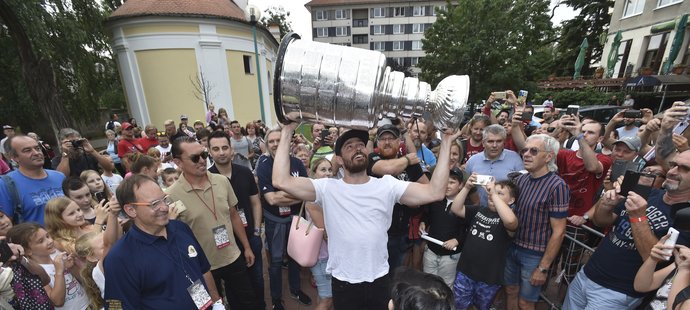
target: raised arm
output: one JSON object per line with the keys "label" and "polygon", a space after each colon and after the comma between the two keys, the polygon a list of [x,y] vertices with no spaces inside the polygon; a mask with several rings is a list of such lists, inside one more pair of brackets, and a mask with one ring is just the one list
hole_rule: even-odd
{"label": "raised arm", "polygon": [[[400,200],[401,203],[410,206],[417,206],[427,204],[444,198],[450,170],[447,168],[443,169],[436,169],[433,174],[429,184],[421,184],[416,182],[410,183]],[[461,133],[456,130],[451,134],[448,129],[443,135],[439,153],[439,158],[437,162],[437,167],[449,167],[450,145]]]}
{"label": "raised arm", "polygon": [[612,132],[616,129],[616,127],[619,123],[623,121],[624,110],[622,110],[614,115],[606,126],[605,129],[604,138],[602,142],[602,144],[608,148],[612,148],[613,144],[616,140],[615,139],[611,137]]}
{"label": "raised arm", "polygon": [[511,136],[513,140],[517,149],[520,150],[524,148],[526,144],[526,137],[523,129],[522,114],[522,109],[516,109],[513,115],[512,120],[512,127]]}
{"label": "raised arm", "polygon": [[297,123],[291,123],[282,127],[281,134],[281,138],[275,155],[273,167],[272,180],[273,186],[282,190],[288,194],[300,200],[309,201],[314,201],[316,198],[315,189],[310,179],[303,177],[294,177],[290,175],[290,168],[289,149],[291,138]]}
{"label": "raised arm", "polygon": [[476,175],[474,172],[465,183],[465,184],[461,190],[456,196],[451,205],[451,212],[452,212],[459,217],[464,218],[466,217],[466,213],[465,202],[468,196],[470,191],[474,185],[473,185],[476,180]]}
{"label": "raised arm", "polygon": [[568,118],[569,125],[565,126],[566,130],[568,130],[572,136],[578,137],[579,148],[580,154],[583,160],[585,169],[588,172],[596,174],[597,176],[601,175],[604,171],[604,166],[599,160],[594,150],[584,140],[584,136],[580,136],[581,133],[587,135],[587,134],[594,135],[599,133],[597,132],[581,132],[581,124],[578,117],[568,116],[563,116]]}
{"label": "raised arm", "polygon": [[[646,217],[646,210],[648,205],[646,199],[635,193],[630,190],[625,204],[626,210],[630,219],[630,222],[634,243],[639,254],[643,260],[646,260],[650,254],[652,248],[658,241],[658,239],[650,227],[649,221]],[[636,218],[639,220],[632,220]]]}
{"label": "raised arm", "polygon": [[501,198],[496,191],[494,182],[490,182],[486,187],[490,198],[494,205],[498,214],[502,221],[504,226],[510,235],[518,229],[518,220],[515,214],[506,203]]}

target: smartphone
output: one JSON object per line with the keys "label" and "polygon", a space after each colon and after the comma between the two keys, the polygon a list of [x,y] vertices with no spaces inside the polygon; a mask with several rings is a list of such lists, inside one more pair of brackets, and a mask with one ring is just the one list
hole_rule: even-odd
{"label": "smartphone", "polygon": [[500,91],[502,92],[493,92],[494,98],[497,99],[505,99],[506,97],[506,92],[504,91]]}
{"label": "smartphone", "polygon": [[615,160],[611,169],[610,181],[615,182],[621,176],[625,175],[625,171],[627,170],[629,161],[621,160]]}
{"label": "smartphone", "polygon": [[6,240],[0,240],[0,263],[5,264],[14,254],[10,247],[9,246]]}
{"label": "smartphone", "polygon": [[[668,233],[669,237],[665,242],[664,245],[668,245],[675,246],[679,235],[679,231],[672,227],[668,229]],[[669,249],[664,251],[667,255],[666,261],[667,260],[669,260],[673,250]]]}
{"label": "smartphone", "polygon": [[579,112],[580,106],[578,105],[570,105],[567,107],[566,114],[569,115],[577,116]]}
{"label": "smartphone", "polygon": [[98,192],[94,193],[95,200],[99,203],[104,200],[107,202],[109,200],[107,196],[104,192],[100,191],[102,192]]}
{"label": "smartphone", "polygon": [[642,173],[630,170],[627,170],[624,177],[623,183],[620,189],[620,195],[626,197],[630,191],[634,192],[643,197],[647,197],[651,193],[652,185],[656,177],[655,175]]}
{"label": "smartphone", "polygon": [[519,90],[518,96],[517,98],[519,103],[521,104],[525,104],[527,99],[528,93],[528,91],[524,90]]}
{"label": "smartphone", "polygon": [[528,113],[523,112],[522,115],[522,121],[531,121],[533,116],[533,112],[526,112]]}
{"label": "smartphone", "polygon": [[477,175],[476,178],[475,185],[480,185],[485,186],[489,184],[493,179],[493,176],[487,175]]}
{"label": "smartphone", "polygon": [[330,133],[328,129],[322,129],[321,134],[320,132],[320,137],[322,141],[325,141],[326,138]]}
{"label": "smartphone", "polygon": [[638,119],[642,118],[642,112],[639,110],[628,110],[624,112],[624,118],[629,118]]}

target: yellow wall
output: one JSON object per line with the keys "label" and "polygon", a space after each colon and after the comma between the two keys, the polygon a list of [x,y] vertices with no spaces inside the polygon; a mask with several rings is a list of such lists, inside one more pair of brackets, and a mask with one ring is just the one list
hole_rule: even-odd
{"label": "yellow wall", "polygon": [[254,54],[227,50],[226,53],[232,98],[233,110],[235,117],[241,124],[245,124],[250,121],[260,119],[261,113],[259,108],[260,104],[258,92],[258,87],[256,74],[245,74],[244,69],[243,55],[252,56],[252,67],[255,67],[255,61]]}
{"label": "yellow wall", "polygon": [[172,118],[178,125],[180,114],[189,115],[190,124],[197,120],[205,120],[203,103],[194,97],[193,87],[190,78],[196,77],[198,67],[194,49],[168,49],[164,50],[141,50],[135,52],[139,71],[151,121],[162,131],[164,121]]}
{"label": "yellow wall", "polygon": [[216,28],[216,32],[221,35],[225,35],[233,37],[242,37],[250,39],[254,38],[250,29],[245,30],[241,29],[232,27],[221,26],[217,26]]}
{"label": "yellow wall", "polygon": [[198,33],[199,29],[198,25],[190,24],[157,24],[153,25],[126,26],[123,30],[125,36],[138,35],[136,34],[159,33],[179,33],[181,32]]}

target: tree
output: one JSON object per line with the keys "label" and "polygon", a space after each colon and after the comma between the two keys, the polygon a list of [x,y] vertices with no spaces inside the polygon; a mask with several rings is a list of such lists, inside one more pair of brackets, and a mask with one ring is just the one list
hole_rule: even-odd
{"label": "tree", "polygon": [[447,10],[439,13],[435,23],[426,31],[423,46],[426,56],[418,61],[422,71],[422,79],[434,85],[446,76],[456,74],[469,75],[471,81],[470,102],[486,98],[491,91],[510,89],[527,89],[532,95],[536,89],[536,81],[547,76],[550,63],[552,46],[548,43],[554,36],[549,14],[549,0],[458,0],[455,4],[447,2]]}
{"label": "tree", "polygon": [[[124,98],[116,65],[109,47],[109,39],[103,27],[103,23],[112,10],[121,2],[117,0],[105,1],[102,7],[98,1],[82,0],[0,0],[0,44],[4,52],[0,54],[0,67],[3,73],[0,77],[0,101],[12,104],[0,104],[0,115],[13,117],[6,121],[30,130],[42,129],[39,133],[46,137],[54,135],[57,129],[65,127],[76,127],[96,120],[101,108],[123,108]],[[40,128],[45,123],[50,124],[49,128]]]}
{"label": "tree", "polygon": [[277,7],[273,6],[264,11],[264,15],[259,22],[268,29],[272,25],[278,25],[280,30],[280,38],[293,31],[291,23],[288,19],[291,13],[285,11],[284,7],[280,6]]}
{"label": "tree", "polygon": [[404,66],[404,64],[400,64],[395,60],[391,58],[386,58],[386,65],[390,67],[392,71],[398,71],[404,73],[405,77],[411,77],[412,75],[411,69],[410,66]]}
{"label": "tree", "polygon": [[604,44],[600,37],[607,34],[611,16],[608,11],[613,8],[614,0],[562,0],[561,3],[567,5],[573,9],[580,10],[580,14],[570,20],[564,21],[561,27],[557,42],[553,64],[551,69],[552,73],[561,76],[572,76],[574,69],[574,64],[579,52],[579,46],[585,37],[588,39],[589,47],[585,55],[585,65],[582,70],[582,75],[592,75],[593,71],[590,67],[591,64],[601,61]]}
{"label": "tree", "polygon": [[194,78],[190,77],[190,81],[193,87],[193,93],[194,97],[204,103],[207,110],[208,110],[209,105],[213,104],[213,100],[216,96],[214,89],[215,85],[206,78],[203,71],[199,67],[199,74],[194,76]]}

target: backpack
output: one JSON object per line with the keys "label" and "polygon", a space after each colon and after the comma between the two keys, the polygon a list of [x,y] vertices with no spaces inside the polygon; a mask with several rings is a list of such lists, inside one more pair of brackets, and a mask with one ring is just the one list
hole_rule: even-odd
{"label": "backpack", "polygon": [[115,126],[114,122],[115,121],[111,120],[107,123],[106,128],[108,130],[114,130]]}
{"label": "backpack", "polygon": [[3,181],[6,186],[9,193],[11,197],[15,204],[14,210],[13,221],[15,225],[23,222],[23,207],[22,202],[19,196],[18,190],[15,181],[8,175],[0,175],[0,177]]}

